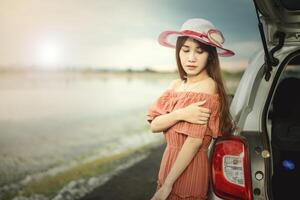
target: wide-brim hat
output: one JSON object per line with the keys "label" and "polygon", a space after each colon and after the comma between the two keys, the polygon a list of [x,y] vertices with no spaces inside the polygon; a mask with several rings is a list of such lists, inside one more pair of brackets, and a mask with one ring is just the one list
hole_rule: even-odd
{"label": "wide-brim hat", "polygon": [[190,19],[183,23],[182,27],[181,27],[180,31],[165,31],[160,34],[158,40],[161,45],[172,48],[175,48],[177,39],[180,36],[187,36],[195,39],[205,44],[210,45],[216,47],[218,55],[220,56],[227,57],[235,55],[236,54],[232,51],[223,47],[223,45],[225,41],[225,39],[221,31],[216,28],[211,22],[205,19],[201,18],[192,18],[194,19]]}

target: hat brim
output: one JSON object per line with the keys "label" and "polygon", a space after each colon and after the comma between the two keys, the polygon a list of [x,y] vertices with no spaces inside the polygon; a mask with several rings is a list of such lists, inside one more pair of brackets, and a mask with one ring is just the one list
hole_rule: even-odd
{"label": "hat brim", "polygon": [[175,48],[177,39],[180,36],[187,36],[195,39],[205,44],[210,45],[216,47],[218,55],[224,57],[229,57],[234,55],[236,54],[232,51],[221,46],[216,45],[208,40],[208,39],[203,37],[199,37],[185,33],[176,31],[163,31],[159,36],[158,40],[161,45],[166,47]]}

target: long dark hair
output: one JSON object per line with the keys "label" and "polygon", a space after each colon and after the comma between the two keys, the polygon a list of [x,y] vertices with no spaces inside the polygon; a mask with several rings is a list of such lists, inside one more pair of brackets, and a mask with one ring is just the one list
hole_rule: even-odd
{"label": "long dark hair", "polygon": [[[232,134],[235,130],[236,129],[236,125],[232,119],[232,117],[229,110],[229,104],[225,86],[223,83],[223,78],[222,78],[220,66],[219,59],[216,48],[210,45],[207,45],[199,41],[194,39],[195,42],[205,51],[209,53],[206,68],[208,74],[217,84],[218,93],[220,97],[221,102],[220,115],[220,130],[222,133],[222,135],[228,136]],[[181,36],[177,38],[176,49],[176,59],[179,75],[181,79],[182,80],[186,81],[187,77],[185,76],[187,75],[182,66],[180,60],[179,53],[183,45],[188,38],[187,36]]]}

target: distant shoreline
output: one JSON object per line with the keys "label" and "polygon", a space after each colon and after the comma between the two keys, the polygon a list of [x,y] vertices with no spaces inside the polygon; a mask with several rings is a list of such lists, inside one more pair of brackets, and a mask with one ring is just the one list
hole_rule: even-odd
{"label": "distant shoreline", "polygon": [[[102,76],[103,75],[107,76],[108,75],[114,76],[117,75],[132,76],[136,75],[159,76],[165,75],[170,76],[178,76],[178,72],[176,71],[157,71],[149,69],[139,70],[133,70],[129,69],[125,70],[120,70],[98,69],[73,69],[55,70],[51,70],[29,69],[23,69],[25,68],[20,69],[12,68],[14,69],[0,68],[0,76],[2,75],[33,74],[47,74],[51,75],[52,74],[79,75],[94,75],[92,76],[98,75]],[[230,72],[223,70],[222,69],[222,74],[226,77],[235,78],[239,78],[243,75],[244,71],[238,72]]]}
{"label": "distant shoreline", "polygon": [[166,71],[161,72],[155,71],[150,71],[144,70],[140,71],[126,70],[80,70],[22,70],[13,70],[15,69],[8,70],[4,69],[0,69],[0,75],[14,75],[21,74],[19,75],[26,74],[73,74],[92,75],[165,75],[177,75],[177,72],[172,72]]}
{"label": "distant shoreline", "polygon": [[63,68],[59,69],[55,68],[52,69],[31,67],[26,68],[24,67],[1,67],[0,65],[0,73],[4,73],[2,72],[8,73],[12,72],[16,73],[29,72],[43,72],[58,73],[67,72],[86,73],[112,73],[110,72],[117,73],[176,73],[176,70],[168,70],[162,71],[156,70],[149,68],[144,68],[140,70],[128,68],[127,69],[109,68],[101,68],[97,69],[91,68]]}

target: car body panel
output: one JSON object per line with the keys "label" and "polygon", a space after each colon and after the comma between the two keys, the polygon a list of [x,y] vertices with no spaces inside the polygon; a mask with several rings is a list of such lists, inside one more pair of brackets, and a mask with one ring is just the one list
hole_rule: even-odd
{"label": "car body panel", "polygon": [[[263,113],[268,105],[268,98],[274,98],[271,96],[277,85],[277,79],[281,71],[284,66],[281,66],[283,61],[286,62],[287,57],[297,51],[300,51],[300,46],[285,46],[275,53],[275,57],[279,59],[279,65],[273,68],[269,81],[264,80],[264,54],[263,50],[259,51],[255,55],[250,61],[246,71],[245,71],[230,105],[230,111],[233,118],[237,123],[238,128],[234,135],[240,136],[246,138],[248,145],[250,157],[250,166],[252,185],[253,199],[264,199],[268,200],[271,193],[268,186],[271,181],[267,178],[272,174],[272,170],[267,170],[270,168],[272,161],[269,139],[266,133],[268,132],[264,123],[266,118]],[[220,200],[220,198],[216,196],[212,190],[210,190],[209,199],[214,200]],[[260,180],[256,180],[256,173],[263,173],[264,179]],[[261,152],[265,150],[271,155],[268,157],[263,157]],[[209,154],[211,159],[212,150],[210,149]],[[217,140],[212,145],[213,147]]]}
{"label": "car body panel", "polygon": [[[262,116],[262,112],[266,101],[275,76],[279,67],[277,66],[278,67],[273,67],[273,69],[271,73],[271,76],[269,81],[267,81],[263,78],[261,78],[262,74],[257,72],[256,74],[257,82],[252,82],[252,90],[250,96],[255,99],[250,100],[251,98],[248,99],[251,104],[248,104],[248,110],[251,110],[247,116],[246,115],[245,123],[240,123],[240,124],[243,128],[243,130],[252,131],[250,130],[257,131],[262,131],[261,118],[257,118]],[[275,54],[275,57],[280,60],[279,61],[279,66],[285,58],[290,54],[300,49],[300,47],[295,46],[293,47],[284,47]],[[251,75],[254,76],[255,73]],[[260,63],[257,64],[260,65]]]}
{"label": "car body panel", "polygon": [[[230,104],[230,112],[233,119],[237,125],[237,128],[233,135],[244,138],[247,143],[250,169],[252,196],[254,200],[269,200],[273,199],[272,195],[271,178],[273,174],[273,162],[271,142],[271,120],[267,117],[271,109],[271,104],[274,94],[283,74],[282,72],[293,57],[300,56],[300,1],[284,0],[254,0],[261,14],[260,18],[262,22],[268,45],[264,45],[268,51],[274,50],[274,52],[269,54],[279,61],[271,66],[270,77],[266,80],[265,75],[266,68],[265,65],[265,53],[263,48],[256,52],[251,58]],[[279,40],[274,36],[277,31],[285,33],[283,46],[278,46]],[[211,180],[209,195],[209,200],[221,200],[215,194],[213,190],[213,185]],[[219,138],[211,143],[209,150],[209,157],[212,161],[212,154],[214,150],[214,145],[220,140],[225,138]],[[256,176],[259,172],[261,176]],[[276,52],[274,49],[277,45]]]}

